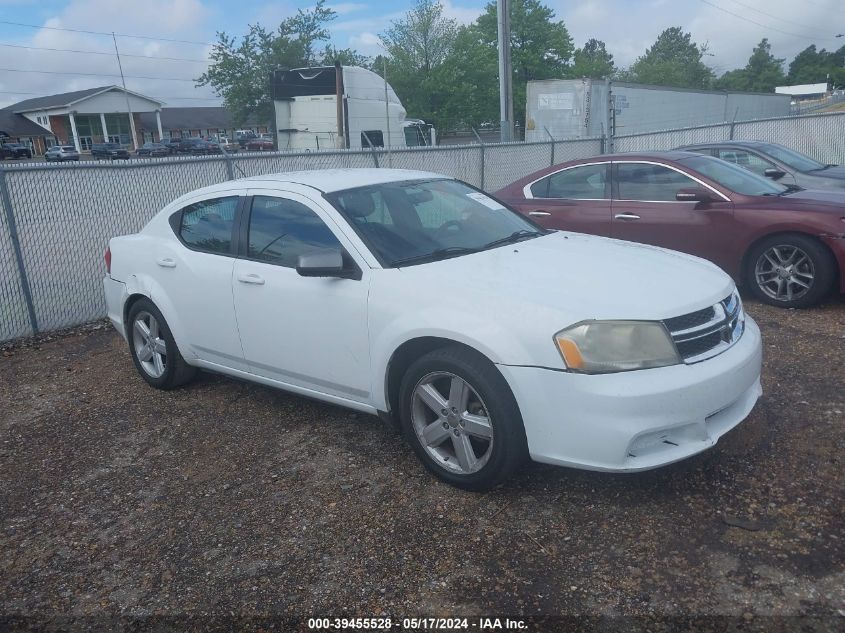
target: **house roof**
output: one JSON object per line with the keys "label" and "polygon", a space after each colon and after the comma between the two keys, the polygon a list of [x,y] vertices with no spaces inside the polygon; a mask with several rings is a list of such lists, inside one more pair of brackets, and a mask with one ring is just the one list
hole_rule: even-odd
{"label": "house roof", "polygon": [[[232,129],[236,127],[232,113],[222,107],[172,107],[160,109],[160,114],[163,129],[171,130],[206,129]],[[143,127],[148,130],[153,130],[157,127],[155,113],[140,113],[141,122]],[[266,125],[268,122],[260,122],[256,117],[252,116],[245,121],[243,125]]]}
{"label": "house roof", "polygon": [[28,137],[49,135],[50,133],[44,128],[23,116],[14,112],[10,107],[0,109],[0,134],[4,133],[11,137]]}
{"label": "house roof", "polygon": [[[123,91],[124,89],[118,86],[111,85],[45,96],[25,100],[8,107],[12,111],[17,113],[28,112],[57,108],[66,107],[101,93],[113,90]],[[144,99],[161,104],[162,102],[147,96],[126,89],[125,92]]]}

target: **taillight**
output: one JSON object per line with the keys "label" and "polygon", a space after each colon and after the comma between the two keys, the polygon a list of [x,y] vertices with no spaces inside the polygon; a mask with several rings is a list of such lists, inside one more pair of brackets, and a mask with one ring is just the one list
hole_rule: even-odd
{"label": "taillight", "polygon": [[109,247],[108,246],[104,254],[104,259],[106,267],[107,273],[110,274],[111,270],[111,265],[112,255]]}

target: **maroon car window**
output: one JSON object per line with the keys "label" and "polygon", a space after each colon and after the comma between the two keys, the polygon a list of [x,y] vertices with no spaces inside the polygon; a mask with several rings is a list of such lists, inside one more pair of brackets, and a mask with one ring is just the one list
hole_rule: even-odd
{"label": "maroon car window", "polygon": [[534,198],[575,199],[607,199],[607,164],[601,164],[585,165],[571,168],[550,175],[531,185],[531,191]]}
{"label": "maroon car window", "polygon": [[687,176],[681,173],[661,165],[646,163],[617,163],[617,181],[619,199],[634,201],[676,201],[676,195],[679,189],[699,186],[696,182]]}

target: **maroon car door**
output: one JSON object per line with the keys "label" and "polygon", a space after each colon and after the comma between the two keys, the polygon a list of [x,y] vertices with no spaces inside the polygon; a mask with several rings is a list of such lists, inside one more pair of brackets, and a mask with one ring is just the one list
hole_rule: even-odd
{"label": "maroon car door", "polygon": [[[612,218],[611,236],[619,239],[659,246],[696,255],[712,261],[724,268],[733,268],[735,257],[732,202],[720,192],[676,167],[650,161],[614,161],[612,172],[613,185]],[[676,200],[677,190],[689,188],[703,189],[712,195],[712,200],[705,202]]]}
{"label": "maroon car door", "polygon": [[572,166],[553,173],[525,186],[522,199],[510,202],[519,210],[546,228],[609,236],[611,228],[611,207],[609,179],[610,162],[601,162]]}

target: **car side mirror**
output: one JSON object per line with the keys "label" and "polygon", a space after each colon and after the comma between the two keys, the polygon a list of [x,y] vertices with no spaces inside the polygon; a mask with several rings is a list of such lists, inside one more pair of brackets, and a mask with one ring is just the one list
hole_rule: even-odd
{"label": "car side mirror", "polygon": [[779,169],[775,168],[768,168],[764,170],[764,176],[773,180],[777,180],[785,176],[786,174],[785,172]]}
{"label": "car side mirror", "polygon": [[296,268],[297,273],[304,277],[323,277],[354,278],[358,277],[357,271],[345,264],[342,250],[338,248],[320,248],[299,255]]}
{"label": "car side mirror", "polygon": [[690,188],[683,188],[677,191],[676,196],[676,201],[689,202],[700,202],[704,203],[713,201],[713,196],[711,192],[706,189],[699,187],[692,187]]}

